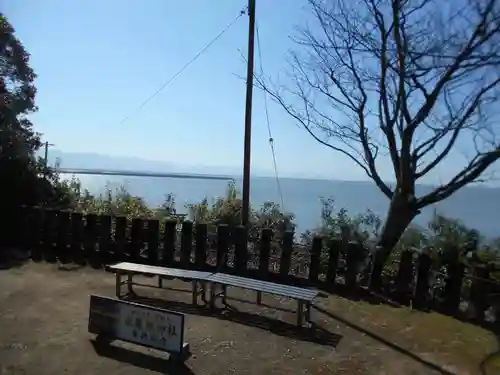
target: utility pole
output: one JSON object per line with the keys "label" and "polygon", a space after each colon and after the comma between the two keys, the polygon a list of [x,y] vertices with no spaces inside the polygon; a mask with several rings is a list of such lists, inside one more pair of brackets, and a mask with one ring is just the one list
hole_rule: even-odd
{"label": "utility pole", "polygon": [[255,0],[249,0],[248,6],[249,22],[248,47],[247,77],[246,88],[245,124],[244,141],[243,186],[242,219],[242,225],[247,225],[249,220],[250,208],[250,181],[251,159],[251,132],[252,110],[253,81],[254,69],[254,45],[255,23],[255,9],[256,7]]}
{"label": "utility pole", "polygon": [[54,144],[50,144],[47,140],[45,143],[44,164],[45,168],[47,168],[48,164],[48,147],[50,146],[54,146]]}

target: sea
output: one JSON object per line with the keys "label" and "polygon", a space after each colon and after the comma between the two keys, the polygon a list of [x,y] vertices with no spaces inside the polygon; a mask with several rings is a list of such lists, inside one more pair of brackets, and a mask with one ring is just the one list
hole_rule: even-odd
{"label": "sea", "polygon": [[[251,206],[257,208],[267,201],[281,202],[282,195],[284,211],[294,213],[297,233],[318,227],[321,222],[321,199],[334,199],[336,209],[346,208],[350,214],[357,214],[370,210],[384,218],[386,214],[389,202],[373,183],[366,181],[358,181],[354,182],[313,179],[287,178],[280,179],[281,197],[278,188],[276,179],[268,177],[252,177],[251,182]],[[169,178],[90,176],[77,176],[85,187],[94,193],[102,192],[106,186],[114,188],[124,185],[131,194],[143,197],[148,204],[156,206],[163,202],[166,194],[170,193],[175,197],[177,213],[187,212],[185,205],[199,202],[206,197],[210,203],[217,197],[225,196],[228,181]],[[412,223],[425,228],[435,212],[461,220],[465,225],[478,230],[488,238],[500,236],[500,187],[470,186],[460,190],[446,200],[426,208]],[[431,190],[431,186],[418,186],[417,196]],[[242,184],[241,178],[235,177],[234,182],[240,193]]]}

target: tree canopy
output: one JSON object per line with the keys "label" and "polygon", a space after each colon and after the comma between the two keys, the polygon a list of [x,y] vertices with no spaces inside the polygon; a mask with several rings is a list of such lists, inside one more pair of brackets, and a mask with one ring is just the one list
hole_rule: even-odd
{"label": "tree canopy", "polygon": [[[37,110],[35,103],[36,88],[35,83],[36,74],[29,64],[29,55],[24,48],[21,42],[15,35],[15,31],[4,14],[0,13],[0,181],[2,181],[2,193],[0,197],[0,206],[5,217],[12,217],[11,224],[15,225],[17,214],[21,205],[37,205],[52,202],[64,203],[64,191],[54,175],[37,160],[35,152],[41,147],[40,135],[34,131],[29,116]],[[8,242],[7,237],[1,240]],[[6,234],[13,231],[6,230]]]}

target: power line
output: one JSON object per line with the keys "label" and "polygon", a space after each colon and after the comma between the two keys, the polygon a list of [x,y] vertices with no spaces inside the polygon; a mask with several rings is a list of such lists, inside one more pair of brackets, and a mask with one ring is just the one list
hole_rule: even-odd
{"label": "power line", "polygon": [[171,77],[140,105],[132,112],[119,122],[118,127],[124,123],[129,120],[132,116],[138,112],[148,103],[171,83],[186,69],[193,63],[205,52],[233,26],[246,12],[246,7],[244,10],[240,11],[239,15],[232,21],[199,52],[178,71]]}
{"label": "power line", "polygon": [[[280,196],[281,207],[283,211],[285,210],[284,206],[284,202],[278,170],[274,145],[274,140],[272,134],[270,123],[268,106],[267,99],[267,94],[265,90],[263,90],[265,111],[269,138],[269,142],[272,154],[273,162],[274,169],[278,192]],[[263,70],[262,57],[260,39],[258,24],[256,24],[257,48],[258,48],[259,62],[262,77],[264,73]]]}

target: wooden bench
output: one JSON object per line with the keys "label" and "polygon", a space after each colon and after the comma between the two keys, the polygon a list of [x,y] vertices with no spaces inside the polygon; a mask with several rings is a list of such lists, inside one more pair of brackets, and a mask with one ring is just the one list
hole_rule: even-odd
{"label": "wooden bench", "polygon": [[[296,300],[298,304],[297,311],[297,326],[301,327],[304,322],[304,314],[306,322],[310,322],[310,310],[313,300],[318,296],[319,292],[315,290],[287,285],[246,278],[222,273],[215,273],[205,279],[210,282],[210,299],[209,303],[211,308],[215,308],[215,302],[217,297],[221,297],[224,303],[226,302],[227,286],[232,286],[257,291],[257,304],[262,304],[262,293],[272,294],[287,297]],[[217,284],[222,286],[222,291],[217,294],[216,287]]]}
{"label": "wooden bench", "polygon": [[[197,306],[198,297],[201,296],[203,302],[207,303],[206,298],[206,282],[208,278],[213,273],[207,272],[169,268],[145,265],[126,262],[122,262],[114,265],[107,266],[107,269],[116,274],[116,296],[121,299],[121,285],[126,284],[131,295],[133,292],[133,285],[159,288],[163,288],[163,279],[170,278],[176,278],[191,282],[192,286],[192,303]],[[133,282],[133,275],[143,275],[158,276],[158,285],[142,284]],[[127,280],[122,281],[123,275],[127,275]]]}

